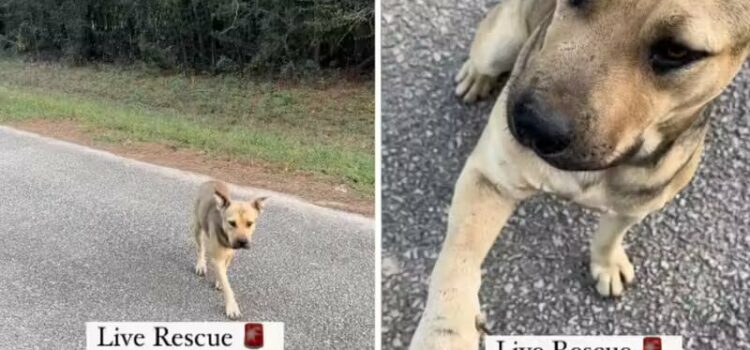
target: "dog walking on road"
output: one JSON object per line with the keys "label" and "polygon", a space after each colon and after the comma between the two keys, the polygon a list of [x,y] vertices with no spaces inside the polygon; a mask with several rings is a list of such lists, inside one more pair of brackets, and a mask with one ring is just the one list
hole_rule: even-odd
{"label": "dog walking on road", "polygon": [[215,274],[215,287],[223,292],[225,301],[225,313],[231,319],[237,319],[242,316],[239,307],[236,301],[227,276],[227,270],[237,249],[248,249],[258,220],[267,198],[261,197],[248,202],[244,201],[231,201],[228,188],[225,183],[217,181],[208,181],[200,186],[196,200],[192,231],[197,249],[197,261],[195,267],[195,273],[200,276],[205,275],[207,270],[206,255],[208,256]]}

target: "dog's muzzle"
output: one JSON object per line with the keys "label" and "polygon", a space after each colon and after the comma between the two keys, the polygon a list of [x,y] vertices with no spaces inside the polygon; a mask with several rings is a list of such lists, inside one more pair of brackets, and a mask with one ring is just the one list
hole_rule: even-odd
{"label": "dog's muzzle", "polygon": [[235,249],[247,249],[249,246],[249,240],[245,238],[237,238],[239,239],[235,240],[233,247]]}
{"label": "dog's muzzle", "polygon": [[592,152],[580,152],[580,145],[576,145],[576,130],[573,119],[570,115],[549,106],[541,99],[527,92],[515,99],[511,99],[508,105],[507,120],[509,129],[513,137],[522,145],[532,150],[539,157],[548,164],[559,169],[569,171],[591,171],[604,169],[610,167],[613,163],[604,161],[604,158],[592,157]]}

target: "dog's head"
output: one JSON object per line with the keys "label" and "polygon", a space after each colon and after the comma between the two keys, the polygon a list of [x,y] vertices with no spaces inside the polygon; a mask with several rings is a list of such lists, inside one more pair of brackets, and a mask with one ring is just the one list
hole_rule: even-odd
{"label": "dog's head", "polygon": [[522,144],[532,149],[549,164],[564,170],[598,170],[610,167],[627,157],[644,156],[695,123],[704,106],[721,93],[741,67],[750,50],[750,0],[558,0],[554,12],[531,36],[520,55],[508,85],[508,125],[513,136]]}
{"label": "dog's head", "polygon": [[267,197],[261,197],[249,202],[241,201],[231,201],[217,190],[214,195],[217,208],[221,216],[223,229],[227,236],[229,245],[235,249],[248,248],[253,236],[257,221],[264,207]]}

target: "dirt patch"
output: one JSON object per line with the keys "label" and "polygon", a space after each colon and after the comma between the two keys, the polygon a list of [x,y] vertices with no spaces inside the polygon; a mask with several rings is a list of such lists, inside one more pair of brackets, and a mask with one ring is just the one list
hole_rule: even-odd
{"label": "dirt patch", "polygon": [[374,215],[374,199],[366,198],[344,185],[325,181],[310,175],[283,171],[254,162],[240,161],[227,158],[223,159],[208,155],[198,151],[150,142],[108,142],[99,140],[106,134],[102,131],[92,130],[73,120],[54,120],[36,119],[9,123],[12,127],[91,147],[108,151],[121,156],[146,162],[203,174],[235,184],[256,187],[294,195],[321,206],[372,216]]}

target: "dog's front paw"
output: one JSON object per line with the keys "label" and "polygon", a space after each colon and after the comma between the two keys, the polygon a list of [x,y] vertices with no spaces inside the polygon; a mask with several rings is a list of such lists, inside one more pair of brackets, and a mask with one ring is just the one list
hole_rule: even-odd
{"label": "dog's front paw", "polygon": [[493,82],[496,78],[479,73],[474,67],[471,60],[467,60],[455,78],[455,82],[458,84],[455,90],[456,95],[463,98],[464,101],[468,103],[487,97],[492,88]]}
{"label": "dog's front paw", "polygon": [[235,301],[233,301],[226,304],[225,312],[227,317],[233,320],[239,319],[242,316],[239,307]]}
{"label": "dog's front paw", "polygon": [[215,281],[215,283],[214,288],[218,291],[222,291],[223,289],[220,282],[219,281]]}
{"label": "dog's front paw", "polygon": [[206,262],[204,261],[198,261],[195,266],[194,273],[199,276],[204,276],[206,273],[207,269]]}
{"label": "dog's front paw", "polygon": [[426,308],[410,344],[410,350],[431,350],[435,349],[456,350],[474,350],[478,349],[481,332],[483,328],[484,320],[480,313],[479,301],[475,293],[452,288],[444,292],[438,291],[429,296],[436,299],[428,300]]}
{"label": "dog's front paw", "polygon": [[596,289],[602,296],[609,297],[616,297],[621,296],[624,290],[624,286],[633,283],[635,279],[635,273],[634,268],[623,248],[619,248],[611,256],[604,258],[592,257],[591,268],[592,275],[596,281]]}
{"label": "dog's front paw", "polygon": [[457,318],[436,316],[438,317],[423,318],[413,338],[409,348],[411,350],[473,350],[478,349],[482,326],[481,316],[477,315],[474,322],[463,320]]}

